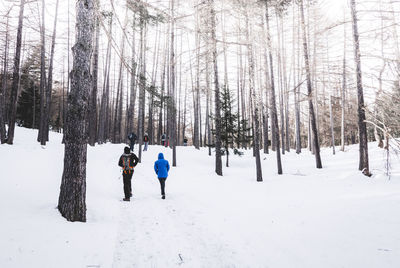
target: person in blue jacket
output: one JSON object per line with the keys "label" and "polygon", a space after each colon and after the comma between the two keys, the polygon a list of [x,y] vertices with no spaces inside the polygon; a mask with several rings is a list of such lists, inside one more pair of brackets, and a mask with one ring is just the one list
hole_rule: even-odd
{"label": "person in blue jacket", "polygon": [[164,159],[164,157],[163,153],[159,153],[157,162],[156,160],[154,164],[154,166],[155,173],[156,173],[160,182],[161,187],[161,191],[162,199],[165,199],[165,183],[168,176],[168,172],[170,168],[169,162],[168,161]]}

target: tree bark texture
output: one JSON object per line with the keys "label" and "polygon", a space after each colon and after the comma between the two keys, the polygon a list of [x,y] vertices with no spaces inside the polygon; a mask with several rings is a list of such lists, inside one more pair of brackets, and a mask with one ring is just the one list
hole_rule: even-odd
{"label": "tree bark texture", "polygon": [[92,49],[95,17],[94,13],[94,0],[77,0],[76,7],[76,43],[72,49],[73,55],[73,68],[71,72],[71,91],[68,97],[68,106],[66,122],[64,166],[60,191],[58,206],[60,213],[69,221],[86,221],[86,170],[87,148],[87,141],[86,120],[88,108],[88,101],[91,84],[90,66]]}

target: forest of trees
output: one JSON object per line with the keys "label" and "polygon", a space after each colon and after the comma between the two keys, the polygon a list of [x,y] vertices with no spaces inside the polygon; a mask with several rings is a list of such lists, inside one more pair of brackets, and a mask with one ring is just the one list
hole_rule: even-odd
{"label": "forest of trees", "polygon": [[[160,144],[162,133],[168,136],[173,153],[172,166],[180,165],[175,146],[182,146],[185,138],[197,149],[208,147],[208,154],[215,156],[215,173],[223,176],[223,157],[227,158],[224,166],[229,167],[230,152],[252,148],[258,181],[262,181],[261,154],[276,152],[276,172],[282,175],[285,165],[283,155],[292,150],[298,154],[307,149],[315,156],[315,168],[323,168],[320,147],[331,147],[334,155],[337,147],[344,152],[347,145],[359,143],[360,151],[359,170],[369,177],[368,142],[375,141],[387,150],[399,151],[400,121],[400,41],[398,34],[400,19],[400,2],[395,0],[359,0],[339,1],[345,5],[330,9],[326,1],[292,0],[75,0],[10,0],[0,7],[0,139],[2,143],[14,144],[15,125],[39,130],[37,140],[43,145],[49,142],[49,130],[64,133],[65,155],[59,210],[68,219],[85,221],[85,204],[86,147],[109,142],[126,144],[128,133],[136,132],[139,143],[138,158],[142,157],[143,134],[148,133],[150,144]],[[71,182],[80,177],[79,183]]]}

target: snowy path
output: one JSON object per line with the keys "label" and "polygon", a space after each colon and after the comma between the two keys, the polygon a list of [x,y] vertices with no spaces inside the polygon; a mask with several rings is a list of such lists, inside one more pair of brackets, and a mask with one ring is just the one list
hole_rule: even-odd
{"label": "snowy path", "polygon": [[189,195],[172,196],[168,194],[169,181],[167,179],[167,200],[161,200],[159,193],[159,185],[154,176],[150,177],[137,172],[134,176],[133,188],[134,192],[134,199],[129,203],[122,203],[119,231],[114,258],[113,267],[175,267],[179,266],[186,267],[235,267],[238,262],[226,243],[225,245],[216,234],[207,229],[208,223],[200,220],[195,214],[203,214],[198,210],[193,212],[193,208],[200,208],[202,204],[194,204],[194,199],[190,199]]}

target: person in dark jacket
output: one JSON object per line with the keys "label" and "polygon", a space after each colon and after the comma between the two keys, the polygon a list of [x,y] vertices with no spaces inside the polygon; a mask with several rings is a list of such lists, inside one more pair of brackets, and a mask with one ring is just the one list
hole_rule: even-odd
{"label": "person in dark jacket", "polygon": [[142,151],[147,151],[148,147],[149,139],[149,137],[147,133],[146,132],[143,138],[144,146],[144,150]]}
{"label": "person in dark jacket", "polygon": [[132,197],[132,191],[131,182],[132,176],[134,172],[134,167],[138,164],[139,160],[135,154],[130,152],[130,148],[125,146],[124,150],[124,154],[121,155],[118,165],[123,168],[122,174],[123,178],[124,192],[125,198],[122,199],[125,201],[130,201],[130,197]]}
{"label": "person in dark jacket", "polygon": [[133,132],[131,132],[128,136],[128,138],[130,142],[130,151],[133,152],[135,143],[136,143],[137,137],[135,133]]}
{"label": "person in dark jacket", "polygon": [[161,139],[161,145],[166,147],[166,134],[164,134],[166,133],[162,134]]}
{"label": "person in dark jacket", "polygon": [[163,153],[159,153],[157,162],[156,160],[154,164],[154,166],[155,173],[156,173],[161,186],[161,191],[162,199],[165,199],[165,183],[168,176],[168,172],[170,168],[169,162],[168,161],[164,159],[164,157]]}

